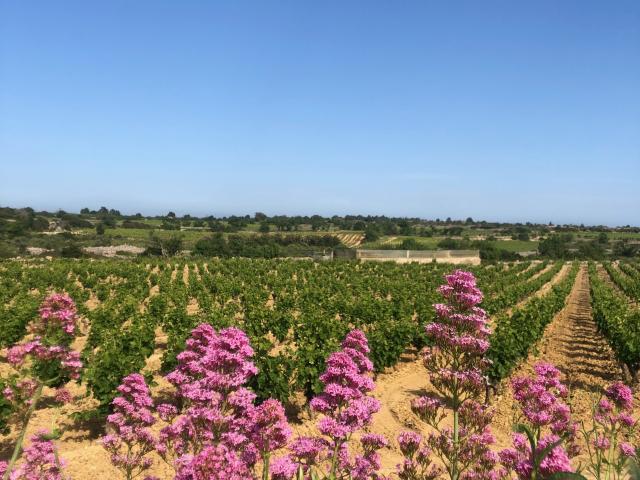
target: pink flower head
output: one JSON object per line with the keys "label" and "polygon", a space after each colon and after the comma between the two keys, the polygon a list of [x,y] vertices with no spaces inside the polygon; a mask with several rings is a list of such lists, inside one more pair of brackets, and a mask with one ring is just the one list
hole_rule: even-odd
{"label": "pink flower head", "polygon": [[103,447],[111,454],[111,461],[113,465],[122,470],[129,476],[138,474],[148,469],[151,465],[152,461],[148,454],[155,449],[156,441],[148,427],[152,426],[156,421],[151,411],[153,404],[149,390],[142,375],[135,373],[124,378],[117,390],[121,394],[113,400],[112,404],[114,412],[107,417],[107,424],[112,433],[102,438]]}
{"label": "pink flower head", "polygon": [[63,470],[64,462],[57,458],[53,442],[48,437],[50,433],[45,430],[41,430],[36,435],[31,438],[31,444],[24,451],[22,456],[23,461],[11,474],[11,480],[64,480]]}
{"label": "pink flower head", "polygon": [[54,293],[46,298],[43,302],[39,310],[40,316],[40,323],[34,324],[34,331],[39,334],[45,335],[50,329],[59,327],[65,333],[70,336],[74,336],[76,325],[77,309],[74,301],[68,295],[64,294]]}
{"label": "pink flower head", "polygon": [[632,409],[633,403],[633,397],[631,389],[623,383],[618,381],[613,383],[606,388],[604,392],[606,397],[610,400],[614,402],[619,409],[627,411]]}
{"label": "pink flower head", "polygon": [[622,456],[629,457],[635,457],[636,455],[636,451],[635,447],[631,444],[626,442],[621,442],[619,445],[620,452]]}
{"label": "pink flower head", "polygon": [[398,435],[397,439],[400,449],[404,456],[411,458],[418,450],[422,441],[422,436],[416,432],[410,431],[403,431]]}
{"label": "pink flower head", "polygon": [[285,446],[291,435],[291,429],[288,424],[283,406],[278,400],[270,399],[264,402],[253,410],[250,416],[250,423],[252,431],[251,436],[253,442],[257,449],[262,452],[270,452]]}
{"label": "pink flower head", "polygon": [[271,461],[270,466],[271,480],[289,480],[294,477],[298,469],[298,465],[292,460],[290,456],[285,456],[276,458]]}
{"label": "pink flower head", "polygon": [[70,403],[72,402],[73,398],[71,394],[67,389],[63,388],[60,388],[56,390],[55,394],[55,398],[56,402],[63,404]]}
{"label": "pink flower head", "polygon": [[166,376],[168,380],[178,388],[179,395],[186,400],[194,404],[208,405],[219,400],[221,394],[226,394],[238,388],[247,382],[249,378],[257,373],[257,369],[251,360],[254,354],[248,338],[244,332],[236,328],[229,328],[216,332],[209,324],[201,324],[193,330],[191,336],[186,343],[186,349],[177,356],[178,368]]}
{"label": "pink flower head", "polygon": [[176,476],[176,480],[246,480],[252,478],[251,472],[249,468],[232,449],[231,450],[224,445],[218,445],[205,447],[200,453],[194,456],[192,460],[181,469]]}
{"label": "pink flower head", "polygon": [[482,302],[483,296],[481,291],[477,288],[475,276],[470,272],[460,270],[456,270],[451,274],[445,276],[446,283],[438,288],[438,291],[448,300],[464,309],[468,309],[473,307]]}

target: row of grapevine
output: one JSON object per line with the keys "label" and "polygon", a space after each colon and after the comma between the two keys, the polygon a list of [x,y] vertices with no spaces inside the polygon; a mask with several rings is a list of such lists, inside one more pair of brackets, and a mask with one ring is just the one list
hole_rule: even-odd
{"label": "row of grapevine", "polygon": [[[563,264],[559,262],[554,264],[547,270],[530,280],[529,277],[519,278],[515,281],[505,284],[503,288],[497,292],[497,294],[488,298],[483,302],[483,306],[490,315],[494,315],[499,312],[514,306],[521,301],[537,291],[545,284],[552,280],[555,275],[557,275],[562,268]],[[539,273],[547,267],[546,263],[542,263],[531,272]]]}
{"label": "row of grapevine", "polygon": [[590,262],[589,270],[591,299],[594,319],[599,329],[607,339],[614,351],[619,361],[627,366],[631,372],[636,372],[640,367],[640,310],[630,307],[626,298],[618,293],[599,277],[594,264]]}
{"label": "row of grapevine", "polygon": [[545,328],[565,305],[566,300],[574,284],[579,268],[579,263],[574,263],[566,276],[551,288],[550,292],[539,298],[533,298],[520,308],[516,309],[510,317],[501,314],[495,319],[496,327],[491,339],[491,346],[487,354],[492,363],[489,372],[490,379],[495,382],[507,377],[518,363],[527,356],[530,350],[542,336]]}
{"label": "row of grapevine", "polygon": [[[271,396],[284,400],[301,390],[308,398],[319,390],[318,376],[324,367],[324,360],[350,328],[359,328],[366,332],[372,349],[371,355],[377,372],[395,364],[408,345],[422,346],[425,342],[424,325],[433,319],[433,304],[437,299],[436,286],[441,283],[442,276],[456,267],[441,264],[409,265],[339,262],[325,263],[285,260],[214,259],[193,263],[181,261],[170,264],[146,259],[119,261],[56,260],[51,262],[3,263],[0,280],[11,288],[3,291],[6,308],[2,312],[1,324],[13,326],[10,343],[24,336],[26,323],[34,316],[41,298],[49,290],[65,290],[77,299],[81,311],[91,326],[82,356],[87,366],[83,379],[104,408],[110,402],[122,377],[133,371],[140,371],[156,346],[156,333],[161,330],[168,339],[161,366],[164,372],[172,369],[190,331],[199,323],[207,322],[217,328],[235,325],[246,331],[255,349],[260,374],[254,378],[252,386],[261,397]],[[522,264],[472,267],[488,299],[503,298],[506,291],[516,291],[518,284],[528,284],[511,297],[513,303],[558,270],[558,266],[533,281],[528,281],[547,264]],[[97,300],[97,307],[90,309],[83,304],[90,299]],[[187,283],[183,281],[182,271],[187,266],[190,272]]]}
{"label": "row of grapevine", "polygon": [[633,301],[640,301],[640,281],[619,270],[610,262],[604,262],[603,266],[614,283]]}

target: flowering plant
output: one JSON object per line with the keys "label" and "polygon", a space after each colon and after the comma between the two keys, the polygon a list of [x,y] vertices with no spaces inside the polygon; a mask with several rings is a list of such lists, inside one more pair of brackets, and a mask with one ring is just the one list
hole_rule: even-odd
{"label": "flowering plant", "polygon": [[[489,347],[488,339],[490,333],[486,312],[477,306],[483,299],[482,292],[477,288],[475,277],[471,273],[459,270],[445,276],[446,283],[438,288],[447,303],[434,305],[438,319],[426,327],[427,336],[433,345],[425,352],[424,363],[430,374],[430,379],[439,396],[424,396],[412,401],[412,409],[420,418],[437,430],[423,441],[415,434],[407,431],[397,438],[406,460],[397,468],[401,479],[419,480],[436,478],[445,473],[453,480],[461,478],[499,478],[505,472],[495,468],[499,458],[489,448],[495,441],[489,427],[493,412],[478,401],[486,386],[484,372],[488,365],[484,355]],[[441,426],[448,409],[452,412],[452,426]],[[436,466],[429,461],[430,454],[437,456],[444,467]]]}
{"label": "flowering plant", "polygon": [[516,432],[513,436],[513,448],[503,450],[499,453],[503,464],[520,479],[535,479],[559,477],[566,478],[584,478],[574,472],[569,459],[580,452],[575,440],[578,425],[571,420],[570,408],[563,401],[568,395],[568,390],[560,380],[560,371],[551,364],[542,362],[534,365],[535,377],[516,377],[511,381],[515,400],[520,404],[522,422],[516,426]]}
{"label": "flowering plant", "polygon": [[42,441],[43,435],[35,436],[30,450],[25,451],[25,464],[14,472],[14,467],[22,451],[22,445],[27,427],[41,397],[45,386],[58,388],[55,397],[56,401],[63,403],[71,400],[71,395],[61,386],[71,379],[78,379],[82,365],[78,352],[71,350],[70,345],[76,333],[77,312],[75,304],[69,296],[55,293],[45,299],[39,311],[39,318],[30,324],[29,329],[33,336],[31,340],[10,347],[7,353],[7,360],[18,373],[11,376],[2,392],[3,396],[10,402],[22,426],[11,458],[2,476],[3,480],[18,478],[42,478],[28,472],[35,471],[39,468],[45,468],[41,462],[48,462],[49,456],[35,454],[40,446],[49,448],[50,440]]}
{"label": "flowering plant", "polygon": [[361,330],[353,330],[344,339],[340,350],[331,354],[327,360],[325,372],[319,377],[324,386],[323,392],[313,398],[310,405],[312,410],[323,415],[318,422],[318,428],[322,436],[312,437],[298,437],[290,446],[290,454],[275,460],[271,467],[272,480],[287,480],[293,478],[332,479],[348,479],[359,480],[384,478],[378,473],[380,466],[378,450],[388,445],[384,436],[373,434],[361,434],[360,439],[361,454],[354,455],[350,452],[349,443],[355,433],[367,427],[371,422],[373,414],[380,409],[379,401],[367,394],[376,387],[370,375],[374,367],[368,357],[369,349],[366,337]]}
{"label": "flowering plant", "polygon": [[637,462],[639,452],[629,441],[637,422],[631,416],[633,405],[633,396],[630,388],[620,382],[614,382],[605,389],[600,399],[594,407],[592,428],[588,429],[583,423],[582,430],[589,455],[588,471],[598,480],[603,479],[609,479],[614,480],[624,478],[626,462]]}

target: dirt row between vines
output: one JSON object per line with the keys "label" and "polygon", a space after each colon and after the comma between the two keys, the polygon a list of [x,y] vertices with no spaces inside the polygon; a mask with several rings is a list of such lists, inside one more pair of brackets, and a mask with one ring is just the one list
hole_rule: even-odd
{"label": "dirt row between vines", "polygon": [[[584,265],[580,271],[566,305],[549,326],[537,348],[513,375],[531,374],[535,363],[541,359],[555,363],[562,372],[571,390],[571,403],[576,419],[587,419],[592,400],[601,387],[613,380],[621,378],[621,372],[605,340],[597,332],[591,316],[588,278]],[[379,375],[376,380],[376,389],[373,394],[382,404],[381,410],[375,415],[371,431],[383,434],[390,440],[391,446],[381,452],[384,472],[389,474],[402,459],[395,439],[400,432],[407,429],[428,433],[430,428],[421,422],[410,410],[410,403],[413,398],[433,391],[422,363],[415,353],[406,355],[393,371]],[[81,399],[78,405],[57,409],[49,406],[37,411],[28,432],[29,436],[41,428],[50,428],[57,418],[64,432],[59,444],[60,455],[67,461],[67,474],[75,480],[101,478],[122,478],[110,464],[108,455],[98,442],[101,425],[74,422],[68,415],[91,407],[91,399]],[[492,427],[499,449],[509,446],[514,409],[512,397],[508,387],[508,381],[504,381],[492,402],[497,411]],[[315,420],[305,413],[291,425],[296,434],[307,434],[315,432]],[[150,473],[164,479],[172,479],[171,470],[156,457],[156,465]],[[0,458],[7,458],[15,434],[0,443]],[[542,288],[547,289],[567,273],[562,271]],[[84,394],[84,387],[73,386],[73,394],[78,395]],[[152,363],[150,370],[154,370],[159,365]],[[159,342],[157,355],[164,345]]]}

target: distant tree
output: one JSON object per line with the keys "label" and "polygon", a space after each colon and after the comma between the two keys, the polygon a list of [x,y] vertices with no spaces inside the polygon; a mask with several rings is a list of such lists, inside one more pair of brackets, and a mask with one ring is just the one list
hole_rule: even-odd
{"label": "distant tree", "polygon": [[634,256],[639,252],[636,246],[628,242],[628,240],[620,240],[614,244],[613,249],[613,255],[617,257],[630,257]]}
{"label": "distant tree", "polygon": [[115,218],[112,216],[106,216],[102,218],[102,222],[106,227],[115,228],[117,223]]}
{"label": "distant tree", "polygon": [[400,246],[401,250],[417,250],[421,249],[421,245],[418,242],[418,241],[413,238],[409,238],[403,240]]}
{"label": "distant tree", "polygon": [[176,214],[172,211],[169,211],[167,215],[166,216],[167,218],[171,218],[175,219],[176,218]]}
{"label": "distant tree", "polygon": [[580,242],[578,249],[578,254],[582,259],[597,260],[602,260],[605,256],[605,251],[602,245],[597,240],[589,242]]}
{"label": "distant tree", "polygon": [[66,258],[80,258],[84,256],[82,249],[76,244],[72,243],[64,246],[61,248],[60,253],[61,257]]}
{"label": "distant tree", "polygon": [[196,242],[193,253],[197,255],[227,257],[230,253],[226,240],[221,232],[218,232],[211,236],[203,238]]}
{"label": "distant tree", "polygon": [[90,209],[85,207],[80,210],[80,214],[86,215],[90,214]]}
{"label": "distant tree", "polygon": [[162,250],[164,256],[174,256],[180,252],[182,248],[183,242],[182,237],[175,235],[167,239],[162,242]]}
{"label": "distant tree", "polygon": [[96,224],[96,234],[99,235],[104,235],[105,231],[104,223],[100,222]]}
{"label": "distant tree", "polygon": [[40,217],[36,217],[33,221],[31,228],[35,231],[44,231],[48,230],[49,226],[49,222],[46,218]]}
{"label": "distant tree", "polygon": [[552,258],[564,258],[568,256],[568,243],[566,235],[551,235],[550,237],[540,242],[538,248],[539,254]]}
{"label": "distant tree", "polygon": [[466,224],[470,224],[474,223],[474,222],[472,218],[473,217],[467,217],[467,218],[465,222]]}
{"label": "distant tree", "polygon": [[601,232],[598,236],[598,240],[597,238],[598,243],[603,244],[607,244],[608,242],[608,234],[605,232]]}
{"label": "distant tree", "polygon": [[451,223],[452,221],[451,217],[447,217],[446,220],[447,223]]}
{"label": "distant tree", "polygon": [[365,242],[376,242],[380,237],[378,230],[373,226],[371,224],[370,227],[369,225],[365,231],[364,238]]}
{"label": "distant tree", "polygon": [[255,222],[259,223],[263,222],[267,219],[267,215],[261,212],[257,212],[254,214],[254,218]]}
{"label": "distant tree", "polygon": [[263,222],[260,224],[259,231],[262,233],[266,233],[270,232],[270,227],[268,223],[267,222]]}

